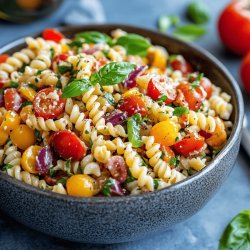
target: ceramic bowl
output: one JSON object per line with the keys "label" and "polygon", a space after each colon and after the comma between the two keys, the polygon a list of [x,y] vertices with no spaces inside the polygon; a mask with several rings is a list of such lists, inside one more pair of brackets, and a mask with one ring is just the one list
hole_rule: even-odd
{"label": "ceramic bowl", "polygon": [[[244,113],[242,96],[238,85],[231,75],[219,61],[209,53],[195,45],[191,45],[155,31],[124,25],[88,25],[59,28],[65,35],[71,37],[77,32],[94,30],[107,33],[119,27],[128,32],[136,33],[150,38],[153,44],[157,44],[166,47],[169,52],[175,54],[181,54],[197,69],[203,72],[217,85],[232,96],[232,102],[234,110],[231,118],[234,124],[230,137],[222,150],[204,169],[192,176],[176,184],[161,190],[150,193],[135,196],[117,197],[103,197],[81,198],[62,195],[38,189],[14,179],[0,172],[0,208],[8,215],[20,222],[38,231],[57,237],[72,241],[95,243],[115,243],[135,240],[166,229],[192,216],[203,207],[223,183],[232,169],[238,153],[240,142],[242,123]],[[12,53],[24,47],[24,39],[20,39],[3,47],[0,53]]]}

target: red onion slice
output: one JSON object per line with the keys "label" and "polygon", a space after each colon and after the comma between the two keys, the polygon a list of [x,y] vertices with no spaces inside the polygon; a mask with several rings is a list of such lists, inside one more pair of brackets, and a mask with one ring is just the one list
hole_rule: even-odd
{"label": "red onion slice", "polygon": [[144,65],[136,67],[132,72],[129,72],[131,73],[127,76],[129,77],[124,81],[124,87],[128,88],[132,88],[136,86],[136,77],[141,74],[141,73],[147,69],[147,66],[145,65]]}
{"label": "red onion slice", "polygon": [[42,174],[47,172],[49,168],[53,163],[53,153],[50,147],[51,146],[45,146],[40,150],[36,159],[36,169],[39,173],[43,173]]}
{"label": "red onion slice", "polygon": [[112,184],[111,191],[111,195],[114,196],[122,196],[123,194],[122,186],[121,185],[117,180],[110,178],[111,181],[112,179],[113,186]]}
{"label": "red onion slice", "polygon": [[112,112],[108,115],[106,115],[105,119],[107,123],[110,122],[113,126],[121,124],[127,119],[127,114],[119,110],[116,110]]}
{"label": "red onion slice", "polygon": [[86,49],[82,52],[88,55],[91,55],[95,53],[96,52],[101,50],[101,46],[97,44],[98,45],[95,45],[92,47],[88,49]]}
{"label": "red onion slice", "polygon": [[0,107],[4,107],[4,97],[3,93],[0,93]]}

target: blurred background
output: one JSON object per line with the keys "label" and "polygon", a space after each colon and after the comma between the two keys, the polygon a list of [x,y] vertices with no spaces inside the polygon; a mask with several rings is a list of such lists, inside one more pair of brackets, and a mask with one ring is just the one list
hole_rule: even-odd
{"label": "blurred background", "polygon": [[[67,242],[36,232],[12,220],[0,212],[0,249],[81,249],[188,249],[217,249],[220,237],[225,227],[232,218],[243,209],[250,209],[249,195],[250,176],[249,159],[242,148],[234,169],[221,189],[216,195],[198,214],[186,221],[162,233],[140,241],[113,245],[98,246],[87,244],[79,244]],[[66,25],[97,23],[123,23],[159,30],[159,18],[163,16],[177,17],[183,25],[191,23],[186,14],[190,0],[128,0],[124,1],[112,0],[0,0],[0,47],[17,38],[41,31],[45,28]],[[227,67],[242,87],[241,80],[239,76],[239,67],[242,57],[236,55],[225,49],[219,38],[217,28],[218,18],[220,13],[230,1],[226,0],[215,1],[207,0],[199,0],[205,4],[208,11],[209,18],[206,23],[202,25],[204,31],[202,35],[197,37],[193,42],[209,51]],[[250,116],[248,95],[243,91],[245,102],[245,110]],[[160,26],[163,32],[174,33],[171,28],[167,31],[163,20]]]}

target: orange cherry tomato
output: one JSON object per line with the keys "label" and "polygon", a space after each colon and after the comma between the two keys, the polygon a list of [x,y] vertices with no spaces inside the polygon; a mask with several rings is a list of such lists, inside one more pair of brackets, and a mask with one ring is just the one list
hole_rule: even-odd
{"label": "orange cherry tomato", "polygon": [[206,97],[206,93],[203,88],[198,87],[196,88],[192,88],[190,83],[181,83],[177,88],[183,93],[185,101],[187,102],[190,109],[195,111],[199,109],[201,106]]}
{"label": "orange cherry tomato", "polygon": [[159,79],[151,78],[148,84],[147,92],[150,97],[154,100],[158,100],[161,96],[165,96],[167,98],[164,102],[167,104],[168,104],[174,101],[176,97],[176,89],[174,89],[171,85],[166,82],[166,79],[162,78]]}
{"label": "orange cherry tomato", "polygon": [[9,88],[4,91],[4,99],[5,107],[7,110],[11,110],[17,112],[21,107],[22,103],[22,99],[19,93],[18,93],[17,89],[13,88]]}
{"label": "orange cherry tomato", "polygon": [[250,50],[250,13],[249,2],[244,0],[234,0],[228,5],[226,7],[222,12],[219,18],[218,23],[218,29],[220,37],[225,46],[230,49],[234,53],[242,55],[246,53]]}
{"label": "orange cherry tomato", "polygon": [[46,40],[51,40],[57,43],[59,43],[64,37],[64,35],[62,33],[55,29],[49,28],[47,29],[45,29],[42,34],[42,37]]}
{"label": "orange cherry tomato", "polygon": [[66,186],[68,195],[84,197],[90,197],[94,195],[94,188],[95,180],[91,177],[87,175],[83,174],[78,174],[70,177],[67,181]]}
{"label": "orange cherry tomato", "polygon": [[181,60],[177,58],[170,61],[170,66],[171,66],[173,70],[177,70],[181,71],[184,75],[189,74],[193,72],[193,68],[192,68],[191,64],[190,64],[184,59],[185,60]]}
{"label": "orange cherry tomato", "polygon": [[2,63],[6,62],[7,58],[8,60],[9,55],[7,54],[0,54],[0,63]]}
{"label": "orange cherry tomato", "polygon": [[250,94],[250,50],[245,57],[243,59],[241,63],[240,72],[241,79],[244,85],[246,91]]}
{"label": "orange cherry tomato", "polygon": [[1,129],[8,133],[12,130],[16,128],[20,123],[20,118],[18,114],[16,112],[12,111],[7,111],[5,115],[4,114],[4,119],[1,124],[0,129]]}
{"label": "orange cherry tomato", "polygon": [[33,102],[33,103],[35,114],[38,117],[42,117],[47,120],[48,119],[53,119],[58,117],[63,112],[65,105],[66,100],[61,97],[62,94],[61,90],[57,89],[50,88],[46,88],[41,90],[35,95]]}
{"label": "orange cherry tomato", "polygon": [[167,120],[168,121],[163,121],[156,124],[151,128],[150,133],[151,136],[154,136],[155,142],[161,144],[162,147],[166,147],[170,146],[174,144],[176,139],[178,135],[178,126],[174,122]]}
{"label": "orange cherry tomato", "polygon": [[203,137],[199,135],[189,134],[181,140],[177,142],[173,145],[174,151],[179,154],[186,156],[184,157],[188,157],[188,156],[196,151],[198,152],[201,150],[204,145],[204,141],[205,141],[204,137]]}
{"label": "orange cherry tomato", "polygon": [[62,130],[54,134],[52,138],[52,144],[55,150],[58,154],[61,157],[67,160],[67,159],[71,159],[77,161],[81,160],[86,154],[87,149],[86,148],[85,144],[78,138],[76,134],[70,131],[66,130]]}
{"label": "orange cherry tomato", "polygon": [[139,95],[128,95],[130,96],[125,96],[125,97],[122,102],[119,108],[121,108],[119,109],[127,113],[128,117],[129,117],[137,113],[140,113],[142,117],[143,116],[146,116],[148,113],[147,107],[142,99]]}
{"label": "orange cherry tomato", "polygon": [[36,157],[37,157],[39,152],[42,148],[42,147],[37,145],[33,145],[33,146],[28,147],[24,152],[21,159],[21,164],[23,169],[28,172],[33,174],[37,174],[39,172],[36,169]]}

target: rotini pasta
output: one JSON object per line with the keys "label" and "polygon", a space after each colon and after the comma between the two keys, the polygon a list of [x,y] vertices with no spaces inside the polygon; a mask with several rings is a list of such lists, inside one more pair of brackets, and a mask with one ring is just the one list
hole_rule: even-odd
{"label": "rotini pasta", "polygon": [[[166,48],[151,44],[146,38],[140,37],[145,43],[145,51],[133,51],[131,56],[130,46],[123,46],[123,36],[129,36],[128,43],[134,37],[121,30],[111,32],[112,36],[88,32],[71,40],[58,33],[58,39],[46,40],[47,36],[35,38],[29,37],[26,40],[27,47],[7,57],[6,61],[0,64],[0,78],[4,85],[0,93],[0,171],[5,173],[27,184],[60,194],[85,197],[96,196],[137,195],[165,188],[177,183],[205,168],[223,146],[230,135],[233,125],[229,119],[232,112],[231,96],[216,86],[207,78],[193,69],[182,55],[170,55]],[[176,64],[184,65],[188,72],[184,72],[182,67],[176,68]]]}

